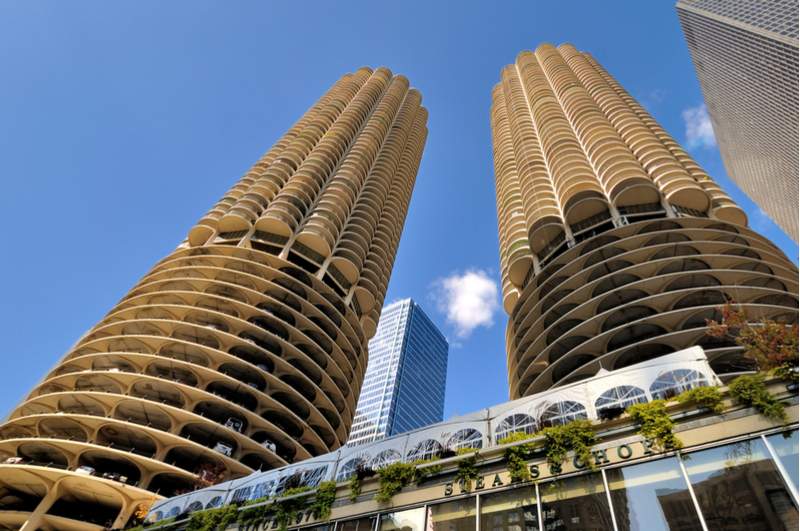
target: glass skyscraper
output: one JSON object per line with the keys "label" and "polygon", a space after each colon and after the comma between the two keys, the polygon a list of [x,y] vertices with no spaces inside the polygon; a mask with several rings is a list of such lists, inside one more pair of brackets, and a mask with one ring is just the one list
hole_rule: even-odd
{"label": "glass skyscraper", "polygon": [[352,445],[370,442],[431,424],[442,420],[449,343],[417,303],[408,298],[387,305],[382,311],[376,334],[368,343],[369,360],[348,444]]}

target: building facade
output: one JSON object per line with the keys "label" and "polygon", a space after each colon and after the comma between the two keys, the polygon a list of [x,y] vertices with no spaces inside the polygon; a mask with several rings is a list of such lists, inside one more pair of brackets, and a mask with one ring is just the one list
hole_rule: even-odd
{"label": "building facade", "polygon": [[[237,503],[243,511],[260,506],[265,510],[252,526],[278,530],[277,515],[270,507],[291,482],[313,489],[325,480],[337,481],[336,499],[328,520],[320,520],[308,502],[287,526],[313,531],[670,531],[793,530],[798,526],[798,445],[796,389],[773,379],[767,389],[785,405],[786,422],[772,422],[730,399],[723,387],[723,410],[719,415],[697,405],[669,402],[667,407],[683,447],[679,450],[660,448],[636,433],[637,426],[624,416],[605,414],[612,408],[662,397],[668,400],[686,389],[720,383],[700,347],[694,348],[600,375],[581,382],[503,404],[411,432],[354,448],[345,447],[329,455],[159,502],[152,507],[148,518],[151,527],[165,531],[184,528],[193,513]],[[551,405],[567,400],[578,402],[585,409],[582,418],[592,419],[597,439],[591,449],[592,467],[571,453],[561,464],[546,461],[541,437],[527,440],[539,449],[527,454],[528,481],[512,480],[505,451],[521,441],[506,443],[498,439],[515,430],[530,433],[518,420],[529,416],[541,425],[564,423],[570,419],[547,417]],[[353,499],[348,480],[360,470],[379,469],[399,460],[409,463],[440,457],[436,462],[419,466],[434,467],[427,478],[400,490],[385,504],[374,500],[380,480],[364,478],[360,494]],[[469,483],[459,478],[460,462],[472,458],[474,474]],[[638,389],[638,397],[626,392],[630,388]]]}
{"label": "building facade", "polygon": [[773,220],[794,240],[798,242],[798,3],[792,0],[680,0],[677,4],[677,12],[702,89],[720,151],[728,173],[737,185]]}
{"label": "building facade", "polygon": [[754,369],[735,343],[706,336],[706,319],[719,319],[719,306],[727,302],[739,303],[750,318],[766,317],[789,323],[797,321],[797,268],[774,244],[748,228],[745,214],[645,110],[592,57],[567,44],[557,48],[544,43],[533,52],[520,52],[515,63],[504,68],[492,95],[491,124],[493,136],[503,302],[509,321],[506,333],[510,396],[517,398],[576,381],[694,345],[704,346],[713,368],[723,377]]}
{"label": "building facade", "polygon": [[443,416],[448,354],[448,344],[446,339],[417,303],[410,299],[404,299],[383,307],[376,334],[368,343],[369,360],[350,435],[347,445],[358,445],[426,426],[441,421]]}
{"label": "building facade", "polygon": [[367,363],[366,341],[374,334],[426,137],[427,112],[407,79],[384,68],[362,68],[339,79],[190,232],[176,250],[157,264],[97,325],[87,332],[0,426],[0,529],[93,530],[124,525],[139,504],[223,480],[325,454],[346,443]]}

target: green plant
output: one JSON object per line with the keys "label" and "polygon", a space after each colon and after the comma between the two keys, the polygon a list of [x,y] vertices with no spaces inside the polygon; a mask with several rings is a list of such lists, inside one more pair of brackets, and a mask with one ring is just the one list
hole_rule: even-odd
{"label": "green plant", "polygon": [[[286,531],[289,524],[297,518],[298,513],[306,508],[311,488],[307,486],[288,488],[281,493],[281,498],[272,504],[271,508],[274,512],[275,521],[280,531]],[[305,496],[298,496],[305,493]]]}
{"label": "green plant", "polygon": [[217,509],[206,510],[192,513],[185,531],[216,531],[219,529],[224,529],[230,524],[237,520],[238,508],[236,505],[230,505]]}
{"label": "green plant", "polygon": [[397,462],[388,465],[378,470],[379,487],[374,499],[380,503],[386,503],[390,501],[394,495],[417,479],[417,469],[414,463],[407,463]]}
{"label": "green plant", "polygon": [[237,519],[240,528],[246,529],[259,524],[266,519],[267,519],[271,506],[267,505],[254,506],[246,507],[239,511]]}
{"label": "green plant", "polygon": [[729,389],[732,396],[739,402],[746,406],[753,407],[768,419],[775,421],[786,421],[786,416],[783,403],[774,398],[766,388],[764,381],[764,376],[760,374],[754,375],[744,375],[738,377],[729,383]]}
{"label": "green plant", "polygon": [[329,519],[331,513],[331,509],[336,497],[336,481],[326,481],[320,483],[317,488],[314,502],[312,505],[314,515],[321,520],[325,520]]}
{"label": "green plant", "polygon": [[502,445],[517,442],[524,441],[533,438],[536,434],[530,434],[523,431],[516,431],[518,432],[513,432],[498,440],[498,444]]}
{"label": "green plant", "polygon": [[134,527],[131,531],[138,531],[137,527],[138,528],[147,529],[160,528],[169,524],[175,521],[177,517],[171,517],[162,519],[157,522],[149,523],[144,523],[141,525]]}
{"label": "green plant", "polygon": [[784,380],[788,381],[792,381],[796,382],[798,379],[798,371],[796,367],[789,363],[785,363],[776,367],[771,371],[773,375]]}
{"label": "green plant", "polygon": [[551,470],[560,470],[562,464],[566,461],[568,452],[573,451],[579,459],[591,469],[596,468],[592,456],[591,447],[596,441],[596,435],[589,420],[575,420],[566,424],[547,427],[538,434],[544,437],[544,446],[546,458]]}
{"label": "green plant", "polygon": [[456,451],[456,455],[461,455],[472,454],[477,453],[478,449],[471,447],[464,447],[462,448],[458,448]]}
{"label": "green plant", "polygon": [[441,472],[442,468],[441,464],[430,464],[439,460],[439,457],[433,457],[426,459],[413,461],[411,464],[415,466],[415,474],[413,480],[414,484],[419,484],[429,477],[437,474]]}
{"label": "green plant", "polygon": [[267,496],[263,496],[261,497],[245,501],[242,505],[245,506],[259,504],[264,502],[268,500],[270,498]]}
{"label": "green plant", "polygon": [[[531,456],[535,448],[534,443],[523,443],[507,447],[504,451],[504,455],[511,480],[515,482],[527,481],[531,479],[529,470],[527,466],[527,461]],[[528,434],[524,440],[530,438]]]}
{"label": "green plant", "polygon": [[456,475],[457,481],[462,483],[466,492],[471,491],[472,485],[472,481],[479,479],[479,474],[476,466],[477,460],[477,452],[473,450],[473,455],[463,458],[458,461],[458,469]]}
{"label": "green plant", "polygon": [[361,493],[362,487],[362,483],[361,479],[357,474],[353,474],[350,478],[348,483],[349,487],[349,498],[351,502],[355,502]]}
{"label": "green plant", "polygon": [[633,421],[639,424],[639,433],[644,437],[652,440],[657,449],[677,449],[682,447],[682,443],[678,437],[673,433],[674,424],[666,409],[664,400],[654,400],[647,403],[634,404],[628,407],[626,411],[631,417]]}
{"label": "green plant", "polygon": [[684,404],[693,403],[706,408],[716,413],[720,413],[723,411],[722,396],[717,386],[701,386],[685,391],[676,397],[677,402]]}

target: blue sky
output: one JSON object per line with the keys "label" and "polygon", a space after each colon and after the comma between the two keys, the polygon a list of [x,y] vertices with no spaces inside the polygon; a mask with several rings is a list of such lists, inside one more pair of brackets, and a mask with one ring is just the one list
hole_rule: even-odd
{"label": "blue sky", "polygon": [[687,142],[686,118],[692,121],[691,151],[698,161],[749,211],[754,228],[774,239],[794,261],[799,249],[768,220],[729,181],[699,111],[702,98],[671,1],[581,2],[282,2],[155,1],[113,2],[87,1],[0,2],[0,173],[3,185],[0,214],[6,233],[0,277],[5,280],[0,305],[0,415],[5,415],[83,333],[98,320],[158,260],[173,249],[190,227],[263,152],[342,74],[364,65],[384,65],[407,76],[421,91],[430,114],[430,131],[386,302],[411,295],[452,340],[445,409],[446,416],[482,408],[507,399],[504,335],[506,318],[492,296],[499,274],[489,114],[490,93],[502,66],[513,61],[518,52],[545,42],[569,42],[592,53],[681,142]]}

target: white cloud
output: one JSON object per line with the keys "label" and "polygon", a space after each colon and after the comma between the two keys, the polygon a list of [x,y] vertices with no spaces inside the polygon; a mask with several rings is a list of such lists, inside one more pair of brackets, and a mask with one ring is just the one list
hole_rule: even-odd
{"label": "white cloud", "polygon": [[499,307],[498,298],[498,288],[496,283],[485,270],[466,270],[463,274],[455,273],[436,282],[437,292],[437,303],[439,310],[445,313],[447,322],[455,327],[457,338],[467,338],[475,328],[482,326],[487,328],[492,326],[494,314]]}
{"label": "white cloud", "polygon": [[762,209],[755,207],[746,211],[749,221],[750,226],[757,231],[763,233],[772,227],[772,221],[766,213]]}
{"label": "white cloud", "polygon": [[699,147],[706,148],[710,148],[715,146],[716,142],[711,121],[705,105],[698,106],[686,109],[682,112],[682,116],[685,123],[686,133],[686,140],[689,148],[695,148]]}

